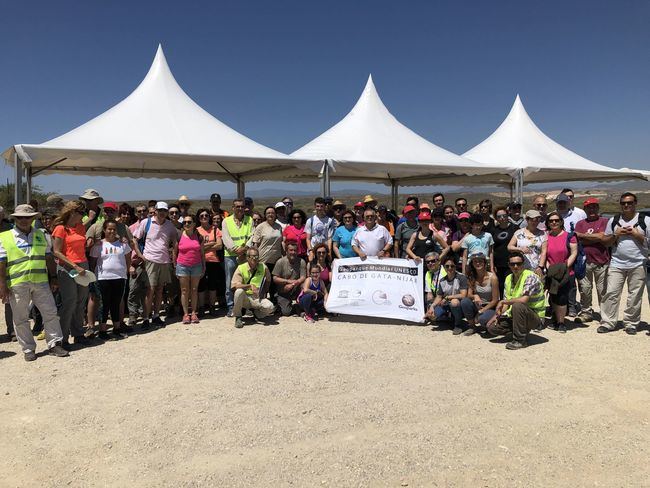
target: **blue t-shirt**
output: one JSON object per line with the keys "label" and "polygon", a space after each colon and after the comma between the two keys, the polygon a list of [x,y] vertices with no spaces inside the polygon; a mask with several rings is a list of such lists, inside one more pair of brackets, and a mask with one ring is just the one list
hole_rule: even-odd
{"label": "blue t-shirt", "polygon": [[357,229],[356,227],[349,231],[343,224],[336,229],[332,238],[332,241],[338,243],[340,253],[343,258],[354,257],[357,255],[352,248],[352,239],[355,234]]}
{"label": "blue t-shirt", "polygon": [[477,252],[482,252],[487,258],[489,255],[490,247],[495,243],[491,234],[486,232],[481,232],[478,237],[470,233],[466,235],[460,247],[468,250],[468,257]]}

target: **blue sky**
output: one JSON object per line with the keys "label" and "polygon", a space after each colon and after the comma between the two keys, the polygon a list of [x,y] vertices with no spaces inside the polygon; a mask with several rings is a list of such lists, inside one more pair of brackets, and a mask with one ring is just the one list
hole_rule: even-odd
{"label": "blue sky", "polygon": [[[386,106],[403,123],[430,141],[454,152],[462,153],[488,136],[505,116],[518,92],[532,118],[553,139],[586,157],[605,164],[649,169],[650,142],[650,1],[482,1],[470,2],[299,1],[159,2],[83,2],[57,1],[13,2],[3,4],[3,38],[0,47],[4,68],[0,89],[3,116],[0,120],[0,148],[16,143],[39,143],[62,134],[96,116],[126,97],[145,76],[160,41],[177,81],[196,102],[225,123],[257,141],[284,152],[292,152],[337,122],[349,111],[360,94],[370,72]],[[36,178],[34,182],[50,192],[77,193],[88,187],[98,188],[110,199],[170,197],[235,191],[231,183],[197,181],[185,182],[52,175]],[[248,186],[252,188],[278,188],[282,184],[266,182]],[[14,176],[5,166],[0,172],[3,181]]]}

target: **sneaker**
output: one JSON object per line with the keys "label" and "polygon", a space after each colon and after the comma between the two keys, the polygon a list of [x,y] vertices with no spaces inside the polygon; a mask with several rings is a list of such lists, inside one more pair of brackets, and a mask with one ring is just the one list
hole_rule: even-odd
{"label": "sneaker", "polygon": [[243,328],[244,325],[241,317],[236,317],[235,320],[235,328]]}
{"label": "sneaker", "polygon": [[61,346],[64,350],[68,351],[72,350],[71,344],[70,344],[68,340],[64,339],[61,344]]}
{"label": "sneaker", "polygon": [[25,361],[29,362],[34,361],[38,358],[37,357],[34,351],[29,351],[25,353],[24,352],[24,357]]}
{"label": "sneaker", "polygon": [[452,330],[453,335],[460,335],[463,331],[464,330],[460,327],[454,327],[453,332]]}
{"label": "sneaker", "polygon": [[196,312],[193,312],[191,316],[191,322],[194,324],[198,324],[200,321]]}
{"label": "sneaker", "polygon": [[227,317],[232,318],[234,316],[232,308],[229,308],[227,312]]}
{"label": "sneaker", "polygon": [[58,357],[68,357],[69,353],[58,343],[53,346],[53,347],[49,349],[49,354]]}
{"label": "sneaker", "polygon": [[190,315],[188,314],[184,314],[183,316],[182,323],[185,324],[190,324],[191,322]]}
{"label": "sneaker", "polygon": [[111,340],[111,336],[109,335],[107,331],[100,331],[98,334],[98,336],[101,340],[106,341],[107,341]]}
{"label": "sneaker", "polygon": [[514,340],[506,344],[506,349],[511,350],[516,350],[521,349],[527,347],[527,343]]}
{"label": "sneaker", "polygon": [[37,340],[44,340],[45,338],[45,332],[43,331],[41,331],[36,337]]}
{"label": "sneaker", "polygon": [[560,333],[566,333],[567,331],[566,325],[563,323],[559,323],[558,325],[557,323],[557,328],[556,330]]}
{"label": "sneaker", "polygon": [[472,327],[470,327],[461,334],[464,336],[469,336],[473,335],[476,331],[476,329]]}
{"label": "sneaker", "polygon": [[113,337],[117,339],[124,339],[128,337],[128,335],[125,330],[121,327],[114,327],[112,333]]}
{"label": "sneaker", "polygon": [[146,320],[146,319],[142,321],[141,326],[141,330],[147,330],[150,328],[150,324],[149,320]]}
{"label": "sneaker", "polygon": [[126,325],[122,325],[121,328],[122,331],[129,336],[134,334],[134,329],[132,326]]}
{"label": "sneaker", "polygon": [[629,326],[625,327],[625,332],[629,335],[635,335],[637,334],[637,330],[635,326]]}
{"label": "sneaker", "polygon": [[157,317],[153,317],[151,322],[152,324],[153,325],[159,327],[164,327],[165,325],[164,321],[159,317],[161,316],[155,316]]}
{"label": "sneaker", "polygon": [[556,331],[558,330],[558,324],[554,322],[550,322],[547,326],[548,329]]}
{"label": "sneaker", "polygon": [[128,328],[129,327],[133,327],[136,325],[137,321],[135,316],[129,316],[127,323]]}
{"label": "sneaker", "polygon": [[12,334],[11,337],[11,342],[17,342],[17,338],[15,334]]}
{"label": "sneaker", "polygon": [[585,323],[593,321],[593,316],[589,313],[585,312],[581,312],[575,319],[574,321],[577,323]]}
{"label": "sneaker", "polygon": [[600,334],[612,332],[614,330],[602,325],[597,328],[597,333],[601,333]]}
{"label": "sneaker", "polygon": [[75,345],[82,345],[87,346],[91,344],[91,342],[88,338],[83,335],[79,336],[75,336],[73,339]]}
{"label": "sneaker", "polygon": [[304,321],[308,323],[313,323],[315,322],[312,316],[308,314],[305,314],[304,317]]}

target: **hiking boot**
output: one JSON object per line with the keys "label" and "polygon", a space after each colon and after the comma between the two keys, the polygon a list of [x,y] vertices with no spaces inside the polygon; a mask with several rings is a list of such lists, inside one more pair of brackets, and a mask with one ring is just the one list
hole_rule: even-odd
{"label": "hiking boot", "polygon": [[145,330],[145,331],[150,329],[150,324],[149,320],[146,319],[142,321],[141,326],[140,325],[141,330]]}
{"label": "hiking boot", "polygon": [[165,325],[164,321],[159,317],[161,316],[155,316],[157,317],[153,317],[151,322],[152,324],[153,325],[157,327],[164,327]]}
{"label": "hiking boot", "polygon": [[562,333],[566,333],[567,331],[566,325],[564,323],[561,323],[557,324],[557,332]]}
{"label": "hiking boot", "polygon": [[635,335],[637,334],[637,330],[635,326],[629,326],[625,327],[625,332],[629,335]]}
{"label": "hiking boot", "polygon": [[464,336],[469,336],[473,335],[476,331],[476,329],[472,327],[470,327],[461,334]]}
{"label": "hiking boot", "polygon": [[597,333],[602,334],[606,333],[613,332],[613,329],[611,329],[608,327],[602,325],[597,328]]}
{"label": "hiking boot", "polygon": [[53,347],[49,349],[49,354],[58,357],[68,357],[69,353],[58,343],[53,346]]}
{"label": "hiking boot", "polygon": [[511,350],[515,350],[522,349],[526,347],[527,347],[527,343],[514,340],[506,344],[506,349]]}
{"label": "hiking boot", "polygon": [[460,327],[454,327],[453,331],[452,332],[453,335],[460,335],[463,331],[464,330]]}
{"label": "hiking boot", "polygon": [[244,324],[243,325],[242,317],[236,317],[235,320],[235,328],[243,328]]}
{"label": "hiking boot", "polygon": [[548,329],[556,331],[558,330],[558,324],[554,322],[552,322],[547,325],[547,327]]}
{"label": "hiking boot", "polygon": [[111,338],[107,331],[100,331],[98,334],[98,336],[101,340],[106,341],[112,340],[111,339]]}
{"label": "hiking boot", "polygon": [[577,323],[585,323],[593,321],[593,317],[590,313],[582,311],[574,320]]}
{"label": "hiking boot", "polygon": [[124,329],[120,326],[116,327],[113,327],[112,334],[114,338],[119,339],[124,339],[128,337],[128,335]]}
{"label": "hiking boot", "polygon": [[24,352],[24,357],[25,361],[29,362],[34,361],[37,359],[36,353],[33,351],[29,351],[25,353]]}
{"label": "hiking boot", "polygon": [[73,339],[75,345],[80,345],[87,346],[91,345],[91,343],[90,339],[89,339],[83,335],[79,336],[75,336]]}

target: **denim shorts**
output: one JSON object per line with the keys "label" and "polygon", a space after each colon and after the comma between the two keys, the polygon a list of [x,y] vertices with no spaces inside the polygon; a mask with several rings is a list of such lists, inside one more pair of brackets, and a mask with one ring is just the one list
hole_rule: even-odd
{"label": "denim shorts", "polygon": [[177,263],[176,266],[176,276],[181,277],[201,277],[203,274],[203,267],[201,263],[192,266],[188,266]]}

